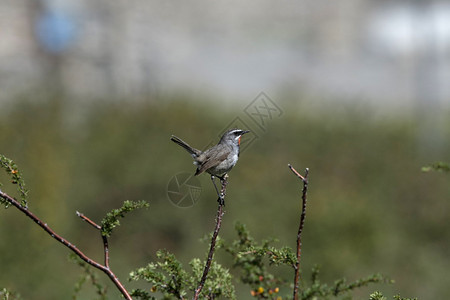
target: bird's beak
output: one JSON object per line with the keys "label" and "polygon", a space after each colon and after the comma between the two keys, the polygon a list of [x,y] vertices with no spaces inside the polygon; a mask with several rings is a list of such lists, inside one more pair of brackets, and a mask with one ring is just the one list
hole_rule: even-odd
{"label": "bird's beak", "polygon": [[240,145],[242,135],[243,135],[250,132],[249,130],[242,130],[238,140],[238,145]]}

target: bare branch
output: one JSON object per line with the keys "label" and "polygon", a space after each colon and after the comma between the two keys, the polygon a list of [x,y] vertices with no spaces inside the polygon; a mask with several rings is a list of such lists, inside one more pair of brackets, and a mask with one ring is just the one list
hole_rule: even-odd
{"label": "bare branch", "polygon": [[289,164],[288,165],[288,166],[295,175],[303,181],[307,180],[307,178],[309,170],[307,167],[305,171],[305,176],[303,176]]}
{"label": "bare branch", "polygon": [[[53,238],[68,248],[84,261],[88,264],[104,272],[111,280],[116,286],[125,298],[129,300],[133,300],[132,299],[128,292],[122,284],[117,277],[110,269],[108,263],[109,258],[108,251],[107,240],[105,244],[105,238],[103,239],[104,243],[105,253],[105,265],[102,265],[94,260],[91,259],[87,256],[80,250],[74,245],[59,235],[45,223],[44,223],[26,207],[21,205],[17,200],[5,193],[0,190],[0,197],[18,209],[37,224]],[[87,222],[91,225],[98,229],[98,225],[83,215],[77,212],[77,215]]]}
{"label": "bare branch", "polygon": [[212,262],[213,256],[215,249],[216,240],[221,227],[222,219],[224,212],[224,199],[226,192],[226,188],[228,183],[227,180],[227,175],[225,175],[221,181],[222,186],[219,198],[222,200],[217,202],[219,202],[216,219],[216,223],[214,231],[212,237],[209,251],[208,256],[202,276],[194,295],[194,300],[198,299],[206,281],[209,270]]}
{"label": "bare branch", "polygon": [[305,170],[305,175],[303,176],[288,163],[288,166],[291,170],[298,178],[302,180],[303,184],[302,197],[302,206],[300,220],[299,228],[297,236],[297,250],[296,254],[297,258],[296,263],[294,267],[295,272],[294,279],[294,284],[293,299],[298,300],[298,293],[300,277],[300,267],[301,249],[302,245],[301,236],[303,230],[306,213],[307,194],[308,184],[308,178],[309,170],[307,167]]}
{"label": "bare branch", "polygon": [[102,227],[87,217],[83,214],[77,211],[76,214],[83,220],[94,227],[95,229],[99,230],[102,238],[104,249],[104,266],[109,269],[109,246],[107,236],[102,234]]}

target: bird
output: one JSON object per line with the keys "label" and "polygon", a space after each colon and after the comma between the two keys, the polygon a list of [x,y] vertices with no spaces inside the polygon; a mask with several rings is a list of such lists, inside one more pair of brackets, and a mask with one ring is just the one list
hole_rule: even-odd
{"label": "bird", "polygon": [[185,149],[194,159],[194,163],[197,167],[194,175],[196,176],[205,172],[210,174],[213,183],[219,198],[218,200],[220,204],[224,204],[223,196],[219,193],[214,181],[214,177],[218,177],[222,182],[227,174],[236,164],[238,160],[240,152],[240,143],[242,135],[251,132],[248,130],[243,130],[235,128],[226,131],[222,136],[218,144],[204,151],[202,151],[192,147],[181,139],[172,134],[170,139],[177,144]]}

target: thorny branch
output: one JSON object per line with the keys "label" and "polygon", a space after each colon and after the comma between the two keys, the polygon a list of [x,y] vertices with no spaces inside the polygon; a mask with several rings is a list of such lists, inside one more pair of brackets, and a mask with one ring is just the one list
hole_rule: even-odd
{"label": "thorny branch", "polygon": [[[74,245],[59,235],[45,223],[44,223],[25,206],[22,206],[17,200],[0,190],[0,197],[18,209],[37,224],[53,238],[68,248],[88,264],[104,272],[111,280],[116,286],[124,297],[129,300],[133,300],[132,299],[128,292],[122,284],[114,273],[110,270],[109,265],[108,245],[107,242],[106,237],[103,238],[105,255],[105,266],[93,260],[87,256],[80,250]],[[98,225],[83,215],[77,212],[78,217],[79,216],[93,226],[98,229],[99,225]]]}
{"label": "thorny branch", "polygon": [[215,249],[216,240],[221,226],[222,220],[224,213],[224,199],[226,192],[226,188],[228,183],[227,180],[227,175],[225,175],[221,181],[222,185],[219,198],[223,200],[219,202],[216,219],[216,223],[214,231],[211,240],[210,248],[204,270],[200,281],[194,295],[194,300],[198,299],[201,292],[206,281],[207,276],[210,268],[214,253]]}
{"label": "thorny branch", "polygon": [[308,184],[308,176],[309,170],[307,167],[305,170],[305,175],[303,176],[288,163],[288,166],[293,173],[300,179],[301,179],[303,183],[302,196],[302,204],[300,220],[299,228],[297,236],[297,242],[296,263],[294,267],[295,271],[294,280],[294,284],[293,299],[298,300],[298,294],[300,275],[300,267],[301,249],[302,245],[301,236],[303,230],[306,213],[307,194]]}

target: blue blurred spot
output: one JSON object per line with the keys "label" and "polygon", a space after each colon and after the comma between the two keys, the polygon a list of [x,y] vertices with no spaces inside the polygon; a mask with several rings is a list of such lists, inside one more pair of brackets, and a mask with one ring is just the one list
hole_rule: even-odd
{"label": "blue blurred spot", "polygon": [[38,18],[36,26],[36,33],[39,41],[46,50],[53,53],[58,53],[64,51],[72,44],[75,39],[77,31],[76,25],[73,19],[66,14],[60,11],[46,11]]}

